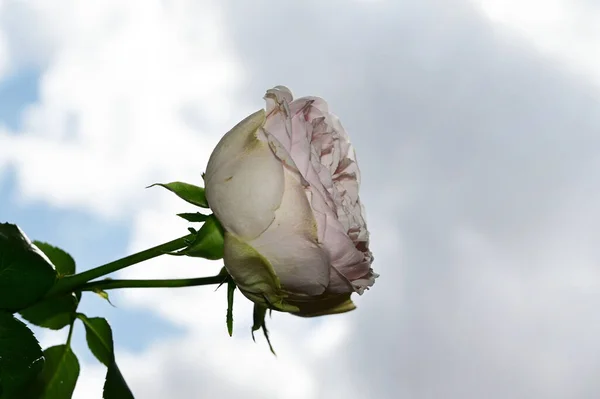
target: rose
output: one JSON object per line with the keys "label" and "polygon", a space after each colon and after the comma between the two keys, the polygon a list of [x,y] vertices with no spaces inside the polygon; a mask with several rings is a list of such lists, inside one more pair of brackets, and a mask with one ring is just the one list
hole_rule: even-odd
{"label": "rose", "polygon": [[292,101],[292,94],[286,87],[278,86],[266,92],[266,110],[261,110],[245,118],[223,137],[210,156],[205,175],[205,192],[208,203],[225,230],[224,243],[224,259],[225,267],[243,294],[255,303],[302,316],[312,316],[345,312],[356,308],[349,296],[354,292],[361,294],[372,285],[377,276],[371,269],[373,257],[369,249],[369,236],[359,195],[359,170],[351,144],[337,117],[329,113],[327,104],[322,98],[306,97]]}

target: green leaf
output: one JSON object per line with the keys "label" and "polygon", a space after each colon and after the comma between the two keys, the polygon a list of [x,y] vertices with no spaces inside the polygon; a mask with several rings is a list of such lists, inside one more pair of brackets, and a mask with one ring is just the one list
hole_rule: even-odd
{"label": "green leaf", "polygon": [[146,188],[149,188],[155,186],[160,186],[167,189],[175,194],[184,200],[190,203],[204,208],[208,208],[209,206],[205,196],[204,188],[186,183],[182,182],[172,182],[167,184],[160,183],[156,183],[151,185]]}
{"label": "green leaf", "polygon": [[99,361],[108,367],[113,360],[113,346],[112,331],[106,319],[99,317],[90,318],[78,312],[77,316],[84,324],[86,332],[86,339],[90,350]]}
{"label": "green leaf", "polygon": [[43,253],[36,247],[32,243],[16,225],[4,223],[0,225],[0,309],[15,311],[22,309],[33,304],[47,292],[55,282],[56,275],[52,265]]}
{"label": "green leaf", "polygon": [[27,397],[43,399],[68,399],[72,397],[80,371],[80,366],[78,360],[69,345],[59,345],[48,348],[44,351],[45,363],[42,372],[38,377],[37,381],[30,388]]}
{"label": "green leaf", "polygon": [[77,316],[84,324],[86,331],[86,338],[89,348],[98,360],[107,366],[107,372],[103,395],[103,399],[133,399],[133,396],[122,375],[115,361],[112,331],[107,321],[103,318],[97,317],[93,318],[89,318],[79,312]]}
{"label": "green leaf", "polygon": [[74,318],[78,303],[77,297],[72,293],[55,297],[51,297],[35,304],[19,312],[23,318],[34,325],[51,329],[58,330],[70,324]]}
{"label": "green leaf", "polygon": [[236,286],[232,279],[230,277],[228,281],[227,292],[227,302],[228,304],[226,318],[226,322],[229,336],[231,337],[233,332],[233,309],[234,293]]}
{"label": "green leaf", "polygon": [[50,260],[55,267],[57,273],[59,277],[75,274],[76,269],[76,265],[74,259],[68,253],[63,250],[59,248],[43,242],[38,241],[34,241],[33,244],[37,246]]}
{"label": "green leaf", "polygon": [[7,312],[0,311],[0,394],[4,399],[22,397],[18,394],[29,385],[42,370],[44,366],[44,360],[42,352],[38,342],[31,331],[20,321]]}
{"label": "green leaf", "polygon": [[255,303],[253,313],[253,321],[252,332],[251,330],[253,340],[255,340],[254,331],[257,331],[258,329],[262,329],[265,337],[269,346],[271,352],[276,356],[276,354],[271,344],[267,329],[265,320],[267,308],[264,306]]}
{"label": "green leaf", "polygon": [[181,213],[176,215],[180,217],[190,222],[204,222],[210,216],[200,213],[201,212],[198,212],[194,213]]}
{"label": "green leaf", "polygon": [[192,257],[201,257],[206,259],[215,260],[221,259],[223,256],[224,230],[214,215],[210,215],[198,232],[193,242],[186,248],[173,254],[176,255],[186,255]]}
{"label": "green leaf", "polygon": [[103,399],[135,399],[131,391],[123,377],[115,361],[113,360],[108,367],[107,372],[105,383],[103,389]]}

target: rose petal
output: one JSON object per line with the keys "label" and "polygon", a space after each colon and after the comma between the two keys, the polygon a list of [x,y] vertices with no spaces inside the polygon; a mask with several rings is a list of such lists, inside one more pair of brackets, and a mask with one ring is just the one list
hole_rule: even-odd
{"label": "rose petal", "polygon": [[281,204],[277,210],[275,220],[269,228],[249,244],[263,256],[270,261],[285,290],[310,295],[318,295],[324,292],[329,282],[329,258],[326,251],[318,244],[316,222],[309,204],[304,194],[304,189],[299,176],[295,173],[286,169],[284,171],[285,189]]}
{"label": "rose petal", "polygon": [[225,229],[246,241],[259,236],[275,219],[275,211],[280,205],[284,189],[283,166],[271,152],[266,138],[258,129],[265,115],[257,113],[247,118],[225,135],[219,143],[210,158],[205,174],[206,196],[211,208]]}
{"label": "rose petal", "polygon": [[268,90],[267,91],[264,97],[266,104],[266,110],[267,114],[269,114],[278,107],[284,102],[290,103],[293,98],[291,91],[286,87],[280,85]]}

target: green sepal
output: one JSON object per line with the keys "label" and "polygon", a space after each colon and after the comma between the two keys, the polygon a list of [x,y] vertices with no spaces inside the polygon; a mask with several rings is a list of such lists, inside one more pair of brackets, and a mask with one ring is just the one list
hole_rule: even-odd
{"label": "green sepal", "polygon": [[160,186],[167,189],[172,192],[185,201],[197,206],[205,208],[210,208],[207,201],[204,188],[190,184],[182,182],[172,182],[170,183],[156,183],[151,185],[146,188],[149,188],[155,186]]}
{"label": "green sepal", "polygon": [[180,217],[190,222],[205,222],[210,215],[206,215],[199,212],[195,212],[197,213],[180,213],[176,215]]}
{"label": "green sepal", "polygon": [[182,256],[199,257],[211,260],[217,260],[223,258],[224,232],[223,228],[214,215],[210,215],[206,220],[201,228],[197,231],[194,239],[190,241],[188,247],[176,252],[168,253],[172,255]]}
{"label": "green sepal", "polygon": [[260,329],[262,329],[272,354],[276,356],[276,354],[270,341],[268,330],[266,326],[266,321],[265,321],[267,309],[266,307],[255,303],[253,311],[253,325],[251,331],[252,337],[255,342],[254,332]]}
{"label": "green sepal", "polygon": [[233,308],[234,294],[236,286],[232,279],[230,277],[227,282],[227,306],[226,321],[228,333],[231,338],[233,331]]}

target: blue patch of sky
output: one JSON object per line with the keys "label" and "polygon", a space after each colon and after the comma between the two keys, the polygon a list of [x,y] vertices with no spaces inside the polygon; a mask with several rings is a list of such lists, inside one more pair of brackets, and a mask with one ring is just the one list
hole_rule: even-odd
{"label": "blue patch of sky", "polygon": [[10,130],[15,131],[19,130],[21,126],[21,113],[27,105],[34,103],[39,99],[39,86],[40,74],[38,70],[31,68],[27,68],[14,71],[10,74],[0,81],[0,124],[7,126]]}
{"label": "blue patch of sky", "polygon": [[[79,211],[58,209],[41,202],[33,204],[17,204],[15,188],[16,179],[14,171],[9,169],[0,174],[0,222],[8,222],[18,224],[30,239],[44,241],[64,249],[72,255],[77,263],[78,271],[82,271],[126,255],[130,232],[126,223],[109,222],[91,214]],[[94,293],[84,293],[79,311],[91,317],[106,317],[113,328],[116,348],[122,348],[135,353],[142,351],[153,342],[179,335],[183,333],[181,329],[161,319],[149,310],[124,308],[117,293],[113,291],[110,299],[118,308],[113,307]],[[93,357],[86,348],[84,329],[82,325],[77,325],[73,337],[73,345],[82,361],[93,361]]]}

